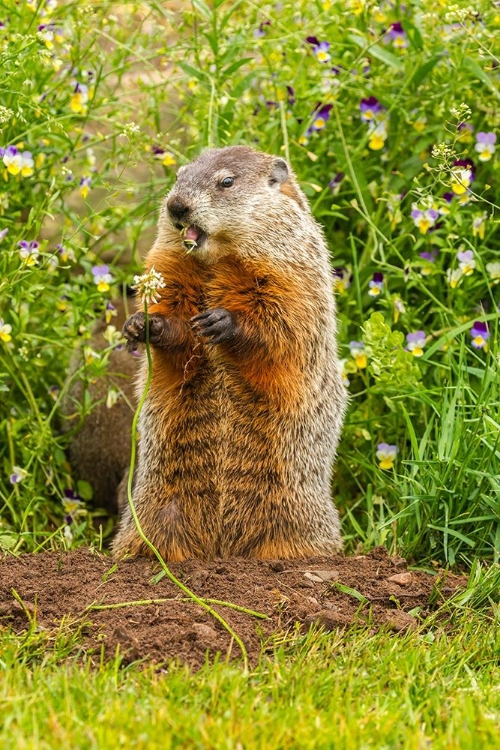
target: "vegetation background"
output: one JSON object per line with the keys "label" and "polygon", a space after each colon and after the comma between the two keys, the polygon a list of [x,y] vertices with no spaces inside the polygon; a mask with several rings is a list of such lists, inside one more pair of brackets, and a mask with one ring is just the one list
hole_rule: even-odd
{"label": "vegetation background", "polygon": [[[153,237],[158,204],[174,180],[176,168],[209,146],[243,143],[289,158],[328,238],[339,307],[341,354],[352,397],[332,487],[350,551],[382,543],[424,565],[498,561],[500,550],[500,457],[498,324],[500,295],[498,140],[500,76],[500,7],[489,0],[458,4],[361,0],[263,3],[249,0],[127,3],[42,0],[2,0],[0,16],[0,550],[19,552],[99,542],[110,533],[112,523],[92,502],[92,486],[74,480],[64,452],[72,435],[63,433],[60,407],[70,383],[65,377],[75,349],[84,353],[78,375],[88,383],[105,373],[110,351],[123,343],[113,323],[113,302],[124,293]],[[475,619],[469,617],[449,659],[448,640],[428,650],[429,642],[355,641],[340,658],[336,641],[313,652],[301,674],[316,685],[315,704],[292,701],[282,717],[284,727],[295,721],[307,728],[300,747],[327,747],[331,695],[354,708],[342,725],[353,730],[345,747],[372,747],[373,737],[387,732],[387,747],[423,747],[430,740],[425,721],[439,729],[435,747],[471,747],[467,719],[483,727],[474,748],[491,743],[498,714],[498,688],[493,688],[498,650],[492,631],[475,641]],[[8,703],[17,690],[53,697],[49,745],[41,738],[15,747],[57,747],[89,717],[74,718],[78,701],[71,675],[62,689],[50,687],[60,677],[48,667],[29,686],[15,669],[3,693]],[[236,683],[243,678],[223,671],[192,678],[224,702],[223,678],[235,689],[222,724],[195,710],[194,733],[169,746],[260,747],[240,741]],[[295,681],[294,673],[280,677],[287,655],[242,689],[265,728],[266,707],[254,695],[278,696],[280,679]],[[134,684],[108,670],[90,686],[83,705],[100,704],[96,691],[143,692],[143,676]],[[385,681],[392,668],[406,682],[413,661],[427,664],[429,682],[420,675],[392,694]],[[82,734],[79,747],[109,747],[109,714],[101,727]],[[96,352],[89,344],[92,323],[106,314],[105,348]],[[20,664],[43,659],[36,649],[21,651],[18,642],[3,664]],[[339,658],[339,689],[317,668],[321,660]],[[394,654],[380,672],[371,671],[371,654],[383,648]],[[95,407],[88,394],[76,408],[82,419]],[[370,710],[360,696],[373,690],[380,696]],[[112,387],[105,400],[110,410],[122,395]],[[164,701],[164,686],[153,681],[152,694]],[[284,730],[280,747],[293,747],[295,739]],[[448,680],[458,691],[441,703]],[[40,729],[34,712],[26,737]],[[125,745],[130,728],[112,736]],[[498,589],[491,587],[485,599],[498,602]],[[151,719],[151,710],[140,703],[144,723]],[[60,720],[61,704],[74,707]],[[312,721],[321,741],[310,740]],[[434,679],[442,686],[435,694],[429,687]]]}
{"label": "vegetation background", "polygon": [[[497,560],[500,550],[499,356],[497,340],[500,271],[498,229],[498,157],[496,150],[499,96],[499,9],[487,0],[474,6],[391,2],[233,3],[91,3],[21,2],[1,5],[0,212],[1,281],[0,546],[24,551],[52,543],[75,544],[92,538],[92,488],[73,480],[64,450],[71,435],[62,435],[60,410],[69,360],[77,346],[84,351],[83,380],[101,378],[111,349],[122,344],[109,307],[131,279],[153,237],[158,204],[174,179],[176,168],[204,148],[245,142],[290,159],[331,244],[333,282],[339,294],[341,352],[352,398],[333,485],[349,546],[384,544],[407,555],[450,563],[481,557]],[[107,349],[97,352],[88,345],[92,323],[105,312],[108,318]],[[82,419],[94,406],[88,393],[77,408]],[[121,395],[113,387],[106,398],[110,409]]]}

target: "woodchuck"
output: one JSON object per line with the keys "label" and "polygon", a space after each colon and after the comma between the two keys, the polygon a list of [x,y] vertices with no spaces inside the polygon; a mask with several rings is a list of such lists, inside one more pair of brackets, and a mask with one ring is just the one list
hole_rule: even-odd
{"label": "woodchuck", "polygon": [[[166,285],[158,294],[162,297],[148,308],[153,367],[152,384],[139,420],[140,441],[133,496],[143,531],[167,560],[236,556],[266,558],[287,558],[329,554],[342,548],[338,514],[330,495],[330,476],[347,401],[336,351],[336,309],[326,242],[291,169],[283,159],[240,146],[209,150],[179,170],[177,180],[161,208],[157,239],[144,264],[162,274]],[[114,554],[150,554],[138,535],[128,506],[114,542]],[[139,311],[125,322],[123,331],[132,348],[145,340],[145,314]],[[144,361],[137,391],[144,387],[147,368]]]}

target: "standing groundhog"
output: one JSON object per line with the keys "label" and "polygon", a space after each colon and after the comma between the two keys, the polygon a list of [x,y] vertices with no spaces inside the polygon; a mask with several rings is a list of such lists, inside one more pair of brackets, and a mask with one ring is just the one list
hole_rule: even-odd
{"label": "standing groundhog", "polygon": [[[326,242],[286,161],[242,146],[210,150],[179,170],[178,179],[161,210],[157,239],[146,260],[146,268],[162,273],[166,285],[158,302],[149,306],[153,369],[152,385],[140,417],[138,462],[133,496],[143,531],[168,561],[189,557],[240,556],[266,558],[291,558],[332,553],[342,548],[337,511],[330,497],[330,475],[347,402],[337,358],[335,304]],[[126,508],[114,545],[116,555],[149,553],[138,536],[130,511]],[[140,311],[127,320],[123,330],[132,347],[145,340],[145,315]],[[144,361],[138,392],[144,387],[147,367]]]}

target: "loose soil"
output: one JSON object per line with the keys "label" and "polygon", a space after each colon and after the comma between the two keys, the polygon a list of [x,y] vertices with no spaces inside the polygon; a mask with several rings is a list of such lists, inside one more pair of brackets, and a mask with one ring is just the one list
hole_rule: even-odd
{"label": "loose soil", "polygon": [[[103,644],[105,654],[112,658],[118,647],[126,664],[141,659],[163,662],[173,659],[196,668],[219,652],[225,657],[240,658],[239,650],[222,626],[196,604],[182,600],[184,595],[165,577],[155,584],[152,580],[159,571],[158,564],[146,559],[129,559],[114,565],[110,558],[84,548],[65,553],[48,552],[17,557],[5,556],[0,559],[0,630],[10,628],[17,633],[22,632],[35,617],[38,628],[53,630],[65,618],[84,625],[82,631],[83,647],[99,660]],[[379,547],[366,556],[317,558],[289,561],[269,561],[238,559],[208,561],[192,560],[171,565],[172,571],[199,596],[232,602],[267,615],[265,620],[221,606],[216,607],[244,641],[251,661],[255,663],[263,649],[270,651],[299,628],[304,633],[313,623],[330,630],[368,623],[373,628],[386,627],[399,633],[416,627],[418,617],[430,613],[432,601],[450,597],[465,580],[448,573],[444,579],[409,569],[403,558],[391,557]],[[114,609],[90,610],[89,605],[113,604],[167,598],[163,603],[139,604]],[[13,588],[21,598],[22,604],[13,596]]]}

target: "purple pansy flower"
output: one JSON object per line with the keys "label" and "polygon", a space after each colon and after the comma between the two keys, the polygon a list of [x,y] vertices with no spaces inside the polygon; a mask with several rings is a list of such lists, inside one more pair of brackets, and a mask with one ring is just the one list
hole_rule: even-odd
{"label": "purple pansy flower", "polygon": [[394,47],[401,49],[408,47],[408,41],[405,32],[401,23],[399,22],[394,22],[389,28],[386,32],[386,39],[392,41]]}
{"label": "purple pansy flower", "polygon": [[434,263],[436,259],[438,254],[438,250],[435,248],[430,251],[424,251],[420,253],[420,257],[429,262]]}
{"label": "purple pansy flower", "polygon": [[88,176],[83,176],[80,181],[79,186],[80,184],[80,188],[79,188],[81,196],[85,199],[87,198],[89,191],[91,183],[91,178]]}
{"label": "purple pansy flower", "polygon": [[99,292],[105,292],[110,289],[110,285],[113,280],[113,278],[109,271],[109,267],[106,265],[97,265],[92,267],[91,271],[96,285]]}
{"label": "purple pansy flower", "polygon": [[0,157],[7,169],[8,174],[15,175],[20,175],[23,177],[27,177],[32,175],[34,171],[34,161],[31,151],[26,151],[20,152],[16,146],[9,146],[4,149],[0,149]]}
{"label": "purple pansy flower", "polygon": [[362,99],[360,103],[360,115],[362,120],[366,122],[372,121],[376,116],[378,114],[384,111],[385,108],[380,103],[376,97],[370,95],[370,97]]}
{"label": "purple pansy flower", "polygon": [[438,248],[434,248],[430,251],[422,251],[419,255],[425,262],[420,269],[420,273],[424,276],[430,275],[433,271],[432,266],[435,262],[438,255]]}
{"label": "purple pansy flower", "polygon": [[59,397],[60,390],[59,386],[55,385],[51,385],[48,389],[48,391],[47,391],[51,398],[55,401],[57,401],[58,395]]}
{"label": "purple pansy flower", "polygon": [[457,125],[457,129],[459,133],[458,141],[466,143],[471,142],[473,138],[474,126],[470,123],[462,122]]}
{"label": "purple pansy flower", "polygon": [[398,450],[397,446],[393,444],[381,443],[377,445],[376,457],[379,461],[379,467],[382,469],[389,470],[393,468],[396,457]]}
{"label": "purple pansy flower", "polygon": [[459,251],[457,254],[457,258],[459,261],[459,266],[464,276],[471,276],[476,266],[476,262],[474,258],[474,254],[472,250],[466,250],[464,251]]}
{"label": "purple pansy flower", "polygon": [[27,471],[17,466],[12,466],[12,472],[9,478],[11,484],[17,484],[21,482],[25,479],[27,475]]}
{"label": "purple pansy flower", "polygon": [[258,28],[254,30],[253,34],[255,38],[260,38],[266,35],[266,32],[265,27],[271,25],[271,22],[268,20],[261,23]]}
{"label": "purple pansy flower", "polygon": [[313,114],[314,120],[311,126],[312,130],[317,131],[322,130],[325,126],[330,116],[330,112],[332,108],[333,104],[318,104]]}
{"label": "purple pansy flower", "polygon": [[488,340],[492,334],[489,331],[486,323],[479,321],[475,321],[473,325],[470,330],[470,333],[472,337],[472,347],[480,349],[486,348]]}
{"label": "purple pansy flower", "polygon": [[425,332],[420,330],[415,332],[408,333],[406,337],[407,342],[406,351],[412,352],[413,356],[418,357],[423,356],[423,349],[426,343],[426,337]]}
{"label": "purple pansy flower", "polygon": [[317,58],[320,62],[324,63],[328,62],[331,58],[329,52],[330,44],[326,41],[319,41],[316,36],[310,36],[306,38],[306,42],[307,42],[312,46],[313,52]]}
{"label": "purple pansy flower", "polygon": [[318,103],[313,111],[313,119],[312,123],[307,130],[305,134],[301,139],[301,143],[307,142],[308,137],[310,136],[312,132],[319,132],[324,128],[330,116],[330,112],[333,105],[329,104]]}
{"label": "purple pansy flower", "polygon": [[485,162],[491,160],[492,157],[495,151],[496,135],[494,132],[484,132],[482,131],[477,133],[476,138],[475,149],[479,155],[478,157],[480,161]]}
{"label": "purple pansy flower", "polygon": [[383,273],[379,272],[375,272],[372,279],[369,283],[369,289],[368,294],[373,297],[378,297],[383,290],[384,286],[384,277]]}
{"label": "purple pansy flower", "polygon": [[18,243],[19,250],[19,254],[26,264],[27,265],[31,266],[35,265],[38,260],[39,256],[39,243],[35,241],[28,242],[24,240]]}
{"label": "purple pansy flower", "polygon": [[425,209],[423,210],[418,208],[417,204],[413,204],[411,213],[411,217],[414,221],[415,226],[417,227],[422,234],[426,234],[429,230],[429,229],[435,225],[436,221],[439,217],[439,211],[433,208]]}
{"label": "purple pansy flower", "polygon": [[339,267],[334,267],[332,271],[334,279],[334,286],[337,292],[342,293],[350,287],[352,280],[352,274],[347,268]]}
{"label": "purple pansy flower", "polygon": [[66,513],[65,522],[67,525],[71,524],[78,515],[81,515],[84,510],[82,498],[72,489],[65,489],[64,492],[63,507]]}
{"label": "purple pansy flower", "polygon": [[332,178],[328,184],[328,186],[332,191],[334,195],[337,195],[340,189],[341,183],[345,175],[343,172],[339,172]]}

